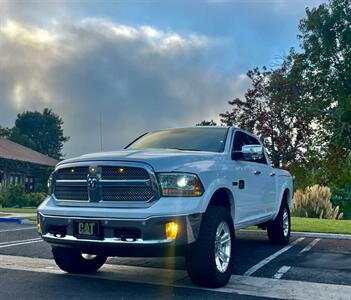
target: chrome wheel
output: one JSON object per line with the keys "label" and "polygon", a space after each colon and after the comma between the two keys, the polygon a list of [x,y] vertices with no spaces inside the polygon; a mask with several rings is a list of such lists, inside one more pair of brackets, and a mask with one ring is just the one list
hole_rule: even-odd
{"label": "chrome wheel", "polygon": [[230,230],[228,224],[224,221],[222,221],[218,226],[216,231],[215,244],[215,258],[216,266],[219,272],[224,273],[227,269],[229,265],[231,254],[231,237]]}
{"label": "chrome wheel", "polygon": [[284,209],[283,218],[283,233],[285,237],[287,237],[289,233],[289,217],[287,209]]}

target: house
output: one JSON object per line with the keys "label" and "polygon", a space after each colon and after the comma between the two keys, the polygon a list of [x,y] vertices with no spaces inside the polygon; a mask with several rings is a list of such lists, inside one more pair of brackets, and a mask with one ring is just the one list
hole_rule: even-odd
{"label": "house", "polygon": [[4,138],[0,138],[0,191],[5,187],[9,185],[21,184],[25,186],[26,192],[45,191],[46,183],[50,173],[59,161],[43,154]]}

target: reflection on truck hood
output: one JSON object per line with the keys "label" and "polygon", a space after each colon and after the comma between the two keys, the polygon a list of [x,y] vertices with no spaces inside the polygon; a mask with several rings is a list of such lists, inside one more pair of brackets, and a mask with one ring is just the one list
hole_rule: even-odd
{"label": "reflection on truck hood", "polygon": [[156,172],[168,172],[180,170],[184,171],[195,172],[198,170],[202,170],[210,168],[214,161],[224,159],[225,155],[224,153],[220,153],[196,151],[187,151],[172,149],[125,149],[119,151],[103,152],[88,154],[65,160],[59,163],[59,165],[67,163],[94,161],[131,161],[148,163],[153,167]]}

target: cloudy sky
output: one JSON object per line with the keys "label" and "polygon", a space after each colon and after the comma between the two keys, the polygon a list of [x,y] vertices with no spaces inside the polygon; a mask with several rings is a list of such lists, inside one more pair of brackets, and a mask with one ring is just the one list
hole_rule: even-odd
{"label": "cloudy sky", "polygon": [[27,110],[41,110],[45,107],[51,108],[63,118],[65,134],[71,137],[64,149],[67,157],[100,150],[99,127],[100,113],[103,117],[103,150],[119,149],[141,133],[155,129],[182,126],[191,126],[205,119],[218,120],[218,114],[228,109],[227,101],[242,96],[250,84],[245,75],[248,70],[256,66],[273,66],[293,47],[298,47],[298,21],[305,16],[305,6],[313,7],[324,1],[277,0],[225,1],[218,0],[200,1],[94,1],[83,2],[61,1],[26,1],[0,0],[0,126],[13,126],[17,113]]}

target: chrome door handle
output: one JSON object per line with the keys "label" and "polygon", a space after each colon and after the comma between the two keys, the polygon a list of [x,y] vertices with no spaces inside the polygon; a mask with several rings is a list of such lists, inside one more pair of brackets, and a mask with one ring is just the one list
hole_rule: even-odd
{"label": "chrome door handle", "polygon": [[261,171],[256,170],[252,173],[255,175],[260,175],[261,173]]}
{"label": "chrome door handle", "polygon": [[271,172],[270,175],[271,176],[275,176],[277,174],[275,172]]}

